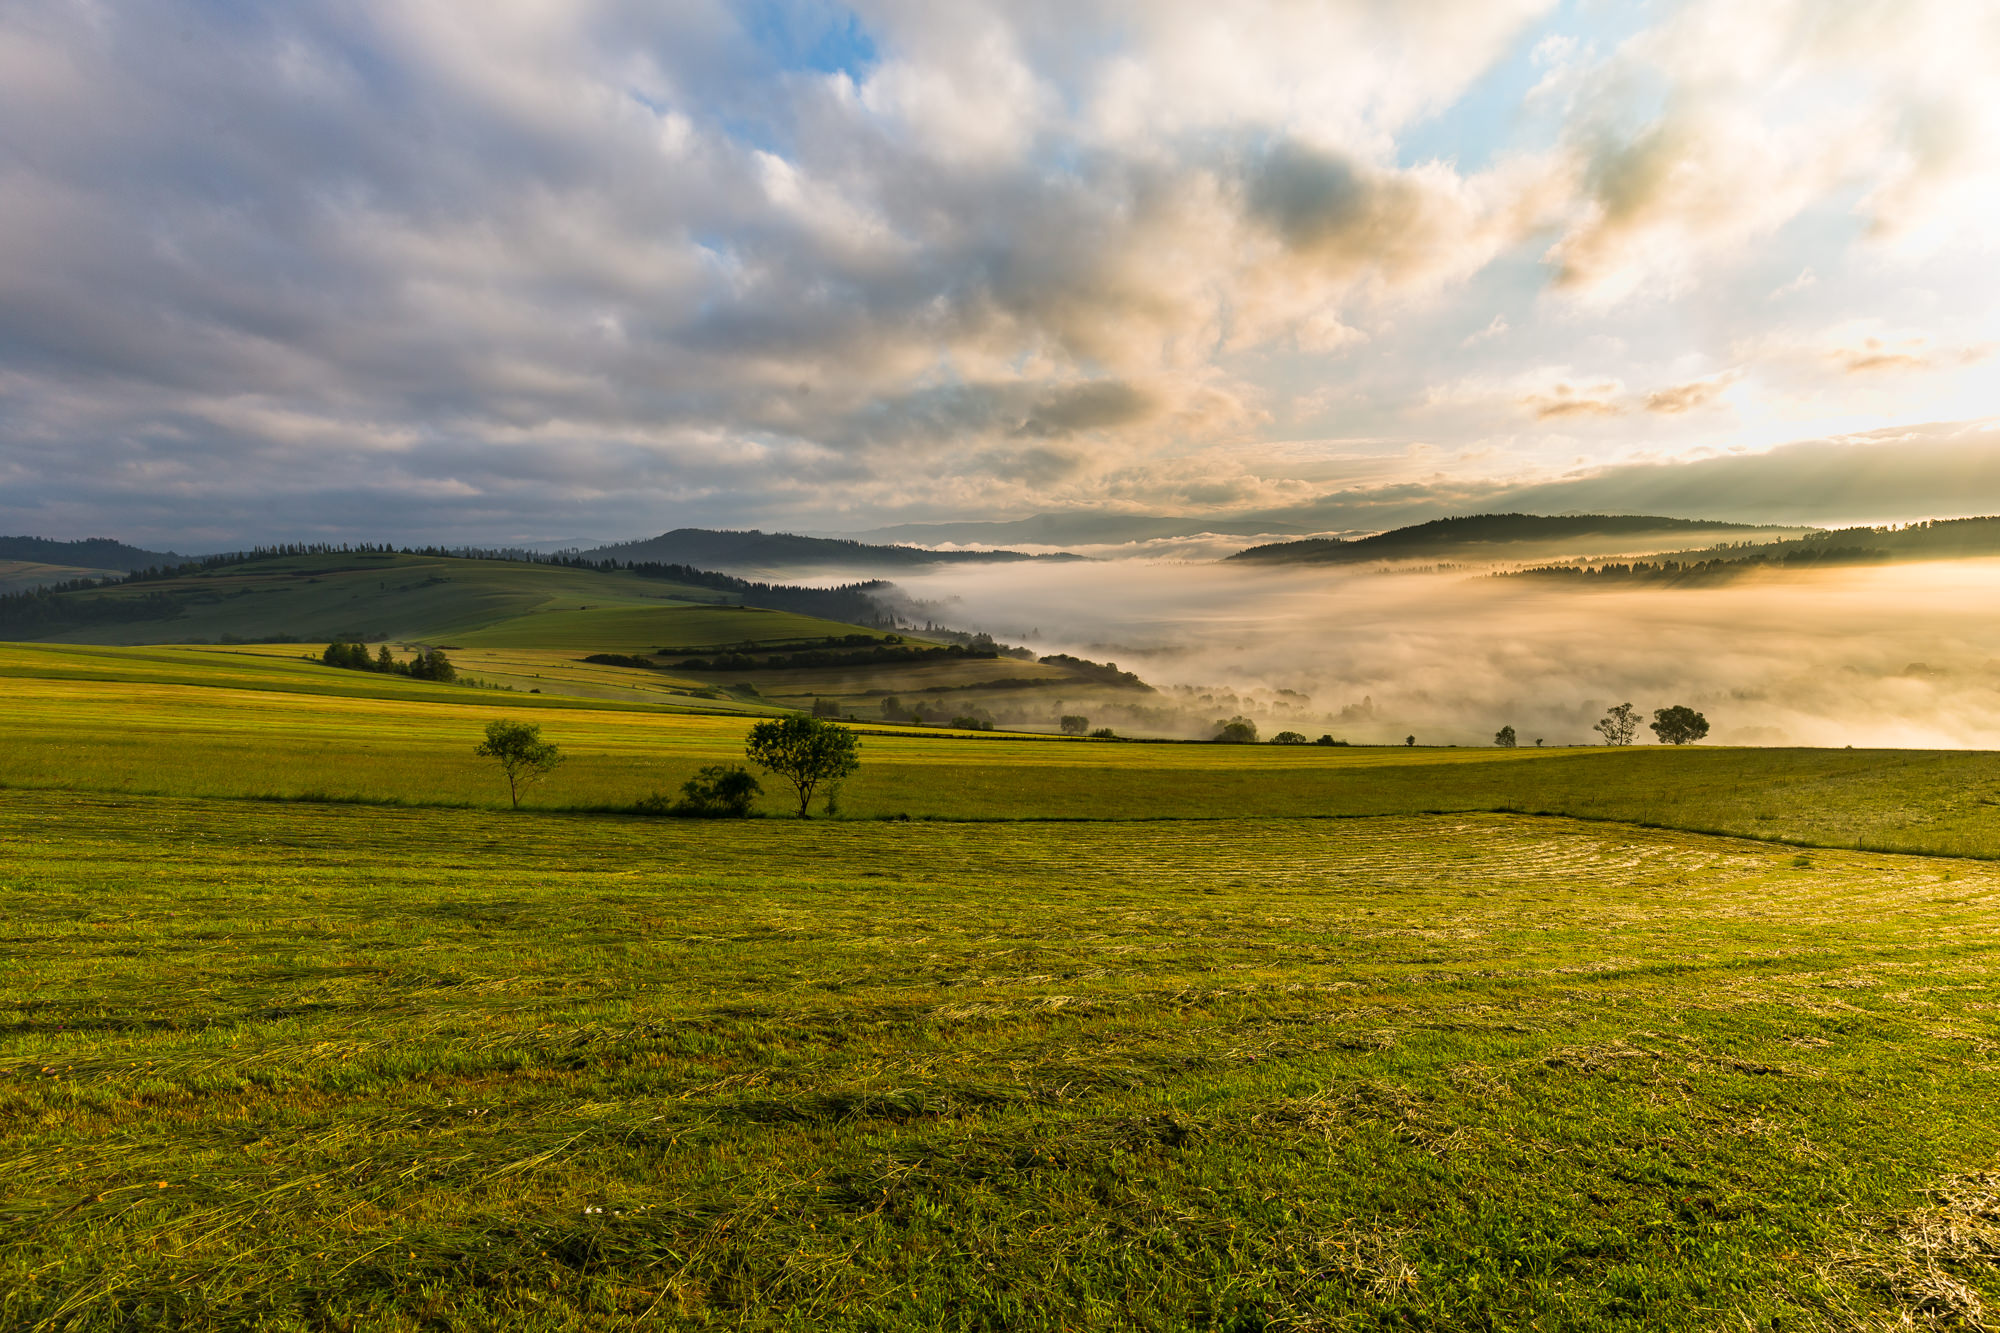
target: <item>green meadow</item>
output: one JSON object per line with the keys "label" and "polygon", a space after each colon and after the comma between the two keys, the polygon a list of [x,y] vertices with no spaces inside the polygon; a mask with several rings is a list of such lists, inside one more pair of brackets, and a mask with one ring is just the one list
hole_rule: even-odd
{"label": "green meadow", "polygon": [[[335,671],[291,648],[0,646],[0,1126],[0,1327],[31,1329],[1614,1329],[1981,1328],[2000,1293],[2000,866],[2000,756],[1872,751],[1374,749],[1088,741],[867,726],[840,818],[685,821],[626,813],[704,764],[741,759],[745,702],[513,692]],[[474,744],[492,718],[532,719],[571,756],[517,812]]]}
{"label": "green meadow", "polygon": [[[1479,811],[1557,814],[1834,847],[1975,857],[2000,857],[2000,756],[1979,752],[1633,747],[1625,750],[1258,746],[1081,740],[1011,733],[976,734],[863,724],[863,768],[842,790],[842,808],[853,817],[1058,820],[1356,816]],[[570,758],[527,802],[540,810],[622,809],[656,791],[672,791],[701,765],[739,760],[751,717],[743,704],[675,697],[669,705],[475,689],[335,670],[297,657],[296,650],[0,645],[0,679],[8,694],[0,782],[10,787],[197,797],[309,799],[502,808],[506,788],[473,750],[487,721],[510,716],[536,721]]]}

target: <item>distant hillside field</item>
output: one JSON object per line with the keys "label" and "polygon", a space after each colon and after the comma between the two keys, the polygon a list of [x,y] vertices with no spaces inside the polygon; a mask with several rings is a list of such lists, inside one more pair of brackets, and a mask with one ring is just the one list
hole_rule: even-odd
{"label": "distant hillside field", "polygon": [[393,645],[402,657],[420,648],[441,648],[471,676],[517,690],[641,702],[707,697],[719,707],[759,712],[830,707],[881,721],[978,722],[1055,729],[1062,714],[1079,712],[1122,728],[1141,716],[1151,690],[1092,664],[1001,654],[993,645],[951,645],[811,611],[884,617],[874,584],[815,589],[758,583],[680,566],[597,568],[578,564],[365,550],[283,554],[220,560],[100,587],[0,597],[0,640],[104,644],[305,644],[314,655],[330,640],[344,637]]}
{"label": "distant hillside field", "polygon": [[1536,559],[1534,552],[1567,549],[1579,554],[1612,545],[1622,552],[1656,550],[1661,541],[1683,541],[1695,533],[1721,540],[1726,533],[1761,539],[1800,531],[1714,521],[1626,515],[1542,516],[1516,513],[1445,518],[1351,540],[1316,538],[1251,547],[1227,558],[1233,561],[1264,564],[1342,564],[1389,560]]}
{"label": "distant hillside field", "polygon": [[909,569],[938,564],[999,563],[1038,560],[1079,559],[1071,555],[1034,555],[1008,550],[974,551],[940,551],[905,545],[878,545],[849,540],[808,537],[791,534],[683,528],[650,539],[607,546],[583,553],[584,559],[690,565],[708,569],[765,570],[798,567],[841,567],[861,569]]}
{"label": "distant hillside field", "polygon": [[174,553],[149,551],[106,538],[64,541],[22,536],[0,537],[0,562],[35,562],[57,565],[116,570],[124,572],[182,562],[187,558]]}
{"label": "distant hillside field", "polygon": [[0,537],[0,595],[84,579],[94,580],[114,577],[138,570],[181,563],[186,558],[173,553],[148,551],[108,539],[60,541],[31,537]]}

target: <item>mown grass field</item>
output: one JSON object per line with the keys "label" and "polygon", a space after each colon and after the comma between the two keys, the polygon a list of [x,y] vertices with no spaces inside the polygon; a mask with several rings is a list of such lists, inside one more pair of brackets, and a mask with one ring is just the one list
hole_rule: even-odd
{"label": "mown grass field", "polygon": [[185,800],[10,790],[0,794],[0,1007],[0,1326],[11,1328],[638,1328],[1673,1329],[1973,1326],[2000,1290],[1998,871],[1976,863],[1828,852],[1523,816],[960,825],[837,821],[698,823],[599,816]]}
{"label": "mown grass field", "polygon": [[[1858,1329],[1991,1327],[2000,1274],[2000,865],[2000,765],[2000,755],[1642,748],[1561,752],[1148,744],[869,729],[838,820],[676,821],[614,812],[740,750],[750,718],[707,705],[506,693],[336,671],[283,649],[0,647],[0,1329],[97,1329]],[[490,718],[533,719],[573,756],[517,814],[473,746]]]}
{"label": "mown grass field", "polygon": [[[2000,756],[1987,753],[1634,747],[1623,751],[1278,747],[1101,742],[874,727],[864,727],[862,770],[844,788],[842,807],[856,817],[1039,820],[1339,816],[1510,810],[1642,823],[1817,845],[1983,857],[2000,857]],[[487,721],[508,715],[536,721],[571,757],[528,801],[539,809],[615,808],[676,787],[700,765],[738,760],[751,718],[684,697],[675,706],[476,690],[340,671],[269,652],[205,649],[81,649],[42,645],[0,645],[7,708],[0,719],[0,785],[199,797],[322,798],[498,807],[507,799],[495,772],[472,752]]]}

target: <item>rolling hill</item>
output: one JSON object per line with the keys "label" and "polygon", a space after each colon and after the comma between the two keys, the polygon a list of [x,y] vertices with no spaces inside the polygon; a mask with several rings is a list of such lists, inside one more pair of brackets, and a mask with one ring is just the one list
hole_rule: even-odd
{"label": "rolling hill", "polygon": [[967,719],[1050,730],[1067,710],[1128,726],[1152,691],[1135,679],[1094,664],[1033,654],[980,640],[951,644],[897,634],[893,614],[872,595],[888,584],[814,588],[758,583],[678,565],[619,567],[561,560],[510,560],[428,551],[289,549],[207,560],[76,589],[44,589],[0,597],[0,640],[101,645],[306,644],[311,658],[331,639],[354,638],[402,650],[442,648],[468,677],[509,689],[673,706],[704,699],[725,710],[809,709],[816,705],[887,721]]}
{"label": "rolling hill", "polygon": [[944,563],[1002,563],[1035,560],[1073,560],[1083,558],[1069,554],[1033,555],[1016,551],[940,551],[905,545],[876,545],[849,540],[811,537],[792,534],[680,528],[649,539],[606,546],[582,553],[581,559],[633,563],[683,564],[711,570],[762,571],[796,568],[906,569]]}
{"label": "rolling hill", "polygon": [[1652,553],[1642,560],[1574,561],[1514,571],[1514,577],[1568,577],[1600,582],[1684,583],[1726,580],[1764,569],[1794,569],[1839,565],[1873,565],[2000,556],[2000,517],[1973,517],[1907,524],[1899,527],[1862,527],[1810,532],[1797,537],[1761,543],[1733,543],[1697,549]]}
{"label": "rolling hill", "polygon": [[104,579],[144,569],[174,565],[187,559],[175,553],[149,551],[106,538],[66,541],[24,536],[0,537],[0,594],[56,585],[83,579]]}
{"label": "rolling hill", "polygon": [[1762,540],[1808,531],[1800,528],[1749,527],[1728,522],[1631,515],[1582,515],[1548,516],[1514,513],[1452,517],[1396,529],[1356,539],[1315,538],[1250,547],[1227,559],[1254,564],[1350,564],[1389,560],[1506,560],[1555,558],[1560,554],[1606,553],[1649,553],[1696,535],[1718,542],[1729,536]]}

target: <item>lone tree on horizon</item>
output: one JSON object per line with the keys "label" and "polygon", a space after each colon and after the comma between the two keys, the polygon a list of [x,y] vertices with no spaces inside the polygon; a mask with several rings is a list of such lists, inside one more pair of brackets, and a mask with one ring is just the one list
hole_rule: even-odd
{"label": "lone tree on horizon", "polygon": [[1630,701],[1610,709],[1605,717],[1594,724],[1594,728],[1604,737],[1605,744],[1613,746],[1628,746],[1632,744],[1638,727],[1638,715]]}
{"label": "lone tree on horizon", "polygon": [[1494,736],[1494,745],[1503,748],[1515,748],[1517,744],[1517,734],[1515,728],[1509,724],[1502,727]]}
{"label": "lone tree on horizon", "polygon": [[1677,705],[1656,710],[1650,728],[1663,744],[1681,745],[1700,740],[1709,733],[1709,724],[1702,714],[1683,705]]}
{"label": "lone tree on horizon", "polygon": [[798,817],[806,819],[813,794],[823,784],[836,784],[859,768],[857,736],[841,725],[801,713],[797,713],[753,725],[746,742],[746,755],[753,763],[793,784],[799,798]]}
{"label": "lone tree on horizon", "polygon": [[541,739],[539,725],[503,719],[488,723],[485,729],[486,740],[475,749],[478,755],[495,759],[500,764],[507,780],[513,808],[518,810],[522,792],[562,763],[564,757],[557,746]]}
{"label": "lone tree on horizon", "polygon": [[1242,744],[1256,743],[1258,737],[1257,728],[1254,722],[1240,714],[1225,721],[1219,721],[1214,724],[1214,733],[1212,740],[1219,743]]}

